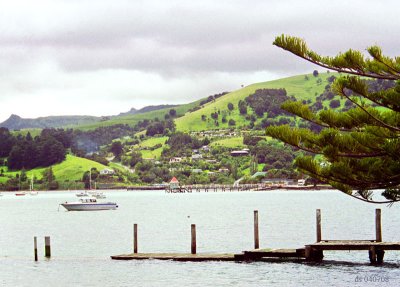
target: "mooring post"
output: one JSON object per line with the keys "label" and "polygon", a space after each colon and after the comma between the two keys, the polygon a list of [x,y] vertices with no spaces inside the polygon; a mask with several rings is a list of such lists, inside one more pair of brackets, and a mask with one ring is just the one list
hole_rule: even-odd
{"label": "mooring post", "polygon": [[255,249],[259,249],[259,235],[258,218],[258,210],[254,210],[254,247]]}
{"label": "mooring post", "polygon": [[376,209],[375,215],[375,219],[376,235],[376,241],[378,242],[382,242],[382,236],[381,215],[381,209]]}
{"label": "mooring post", "polygon": [[196,226],[195,224],[191,224],[191,254],[196,254]]}
{"label": "mooring post", "polygon": [[134,224],[134,228],[133,241],[133,249],[134,253],[138,253],[138,226],[137,224]]}
{"label": "mooring post", "polygon": [[50,240],[50,236],[45,236],[45,257],[50,258],[51,256],[51,251]]}
{"label": "mooring post", "polygon": [[321,211],[322,210],[318,209],[316,211],[316,242],[320,242],[322,240],[321,225]]}
{"label": "mooring post", "polygon": [[34,236],[34,260],[37,261],[38,261],[38,257],[37,244],[37,238],[38,237]]}

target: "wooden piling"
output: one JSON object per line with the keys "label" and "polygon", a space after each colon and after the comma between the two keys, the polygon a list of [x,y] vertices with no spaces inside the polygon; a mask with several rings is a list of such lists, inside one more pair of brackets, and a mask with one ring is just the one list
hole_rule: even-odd
{"label": "wooden piling", "polygon": [[378,242],[382,242],[382,236],[381,215],[381,209],[376,209],[375,215],[375,219],[376,235],[376,241]]}
{"label": "wooden piling", "polygon": [[196,254],[196,226],[195,224],[191,224],[191,254]]}
{"label": "wooden piling", "polygon": [[51,256],[51,249],[50,240],[50,236],[45,236],[45,257],[50,258]]}
{"label": "wooden piling", "polygon": [[134,253],[138,253],[138,225],[136,224],[134,224],[134,228],[133,241],[133,251]]}
{"label": "wooden piling", "polygon": [[34,260],[37,261],[38,261],[38,257],[37,244],[37,238],[35,235],[34,240]]}
{"label": "wooden piling", "polygon": [[50,236],[45,236],[44,241],[45,239],[45,257],[50,258],[51,256],[51,249]]}
{"label": "wooden piling", "polygon": [[318,209],[316,211],[316,242],[320,242],[322,240],[321,225],[321,211],[322,210]]}
{"label": "wooden piling", "polygon": [[254,247],[255,249],[259,249],[259,236],[258,219],[258,210],[254,210]]}

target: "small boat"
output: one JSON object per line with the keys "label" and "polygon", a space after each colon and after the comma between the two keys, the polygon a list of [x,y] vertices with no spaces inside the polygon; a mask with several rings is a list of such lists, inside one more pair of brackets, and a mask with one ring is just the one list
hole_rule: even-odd
{"label": "small boat", "polygon": [[15,195],[18,196],[25,196],[26,194],[26,192],[16,192]]}
{"label": "small boat", "polygon": [[28,193],[33,196],[38,195],[38,191],[35,191],[33,190]]}
{"label": "small boat", "polygon": [[89,195],[85,190],[84,192],[76,193],[76,196],[79,197],[88,197]]}
{"label": "small boat", "polygon": [[106,197],[106,196],[103,192],[97,191],[89,191],[89,195],[98,199],[105,199]]}
{"label": "small boat", "polygon": [[61,205],[66,209],[69,211],[85,211],[106,210],[114,210],[118,207],[117,203],[113,202],[98,202],[96,198],[92,198],[91,197],[87,198],[80,198],[79,201],[75,202],[66,202],[59,205]]}

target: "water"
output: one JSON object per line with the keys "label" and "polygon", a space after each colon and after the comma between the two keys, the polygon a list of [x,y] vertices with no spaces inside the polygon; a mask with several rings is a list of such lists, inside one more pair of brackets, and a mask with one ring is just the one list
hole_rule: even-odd
{"label": "water", "polygon": [[[259,210],[260,237],[260,247],[287,248],[296,248],[315,241],[315,209],[320,208],[322,212],[322,239],[373,239],[375,235],[375,208],[382,208],[383,241],[400,241],[400,208],[398,204],[391,207],[373,205],[361,202],[335,191],[287,191],[216,193],[170,194],[162,192],[141,192],[107,191],[107,200],[117,201],[119,210],[84,212],[66,212],[61,206],[58,212],[59,202],[77,200],[73,192],[48,192],[33,196],[16,197],[12,192],[0,197],[0,285],[5,286],[272,286],[400,286],[400,251],[386,251],[385,264],[379,267],[370,266],[367,251],[337,252],[324,252],[325,260],[323,264],[206,262],[190,263],[152,260],[142,261],[113,261],[109,256],[132,252],[133,223],[137,223],[139,231],[139,252],[190,252],[190,224],[195,223],[197,231],[197,252],[237,253],[253,248],[253,210]],[[52,260],[44,260],[44,236],[51,236]],[[39,261],[34,263],[33,250],[33,236],[38,236]]]}

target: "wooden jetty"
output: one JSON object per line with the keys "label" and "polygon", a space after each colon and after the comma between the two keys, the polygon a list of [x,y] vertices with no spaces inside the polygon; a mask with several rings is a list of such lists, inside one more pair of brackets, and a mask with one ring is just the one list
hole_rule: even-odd
{"label": "wooden jetty", "polygon": [[258,215],[258,211],[254,211],[254,249],[235,254],[227,253],[214,254],[208,253],[197,253],[196,246],[196,227],[193,223],[191,226],[191,253],[138,253],[138,247],[137,224],[134,225],[134,240],[133,247],[135,253],[111,256],[113,260],[141,260],[150,259],[199,262],[200,261],[234,261],[238,262],[249,261],[266,261],[270,262],[279,261],[304,262],[313,262],[322,261],[324,256],[323,251],[337,251],[366,250],[371,264],[382,264],[385,252],[388,250],[400,250],[400,242],[383,242],[381,228],[381,210],[376,208],[375,219],[376,238],[371,240],[322,240],[321,217],[321,210],[317,208],[316,215],[316,242],[294,249],[266,249],[259,248]]}
{"label": "wooden jetty", "polygon": [[117,260],[145,260],[149,259],[164,260],[180,261],[187,262],[214,261],[235,261],[235,254],[215,254],[203,253],[199,254],[179,253],[134,253],[132,254],[111,256],[112,259]]}

